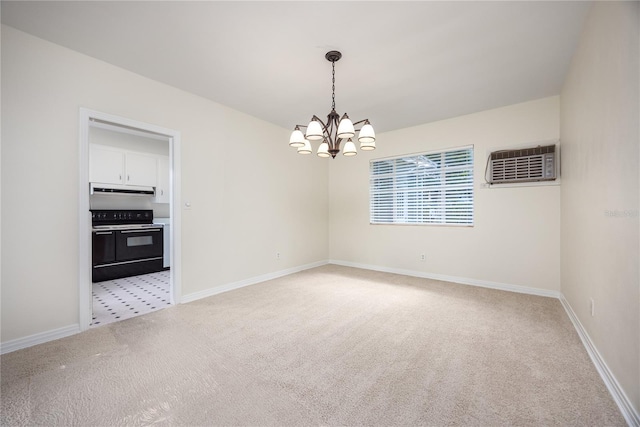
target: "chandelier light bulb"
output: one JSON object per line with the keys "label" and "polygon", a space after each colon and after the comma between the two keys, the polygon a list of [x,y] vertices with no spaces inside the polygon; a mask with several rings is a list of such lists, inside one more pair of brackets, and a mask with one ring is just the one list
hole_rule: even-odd
{"label": "chandelier light bulb", "polygon": [[376,150],[375,149],[375,142],[363,142],[361,143],[360,144],[360,149],[364,151]]}
{"label": "chandelier light bulb", "polygon": [[309,141],[315,140],[319,140],[324,138],[322,126],[321,126],[320,122],[316,121],[317,120],[312,120],[309,124],[307,128],[306,135],[306,139],[311,140]]}
{"label": "chandelier light bulb", "polygon": [[353,124],[349,118],[348,118],[345,113],[345,117],[342,118],[339,123],[337,137],[342,139],[346,139],[351,138],[355,136],[355,130]]}
{"label": "chandelier light bulb", "polygon": [[321,143],[318,149],[317,154],[320,157],[330,157],[330,154],[328,150],[329,148],[329,146],[327,142],[322,142],[324,143]]}
{"label": "chandelier light bulb", "polygon": [[312,153],[312,149],[309,141],[305,139],[303,145],[297,149],[298,154],[310,154]]}
{"label": "chandelier light bulb", "polygon": [[[374,143],[375,141],[375,133],[373,128],[370,124],[366,123],[361,129],[359,133],[358,140],[361,143]],[[373,146],[375,149],[375,144]],[[372,149],[374,148],[370,148],[368,149]]]}
{"label": "chandelier light bulb", "polygon": [[304,145],[305,141],[303,133],[298,129],[297,129],[292,132],[290,139],[289,145],[292,147],[296,147],[296,148],[305,146]]}
{"label": "chandelier light bulb", "polygon": [[349,138],[344,147],[343,155],[346,156],[353,156],[357,154],[355,143],[350,139]]}

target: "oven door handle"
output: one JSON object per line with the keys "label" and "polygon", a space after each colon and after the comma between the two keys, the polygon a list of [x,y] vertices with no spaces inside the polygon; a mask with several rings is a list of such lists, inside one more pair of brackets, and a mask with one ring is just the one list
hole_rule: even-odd
{"label": "oven door handle", "polygon": [[148,229],[134,230],[122,230],[121,232],[122,234],[129,233],[137,233],[154,232],[158,232],[162,230],[159,228],[146,228]]}
{"label": "oven door handle", "polygon": [[106,232],[93,232],[97,235],[109,235],[113,234],[113,231],[110,231]]}

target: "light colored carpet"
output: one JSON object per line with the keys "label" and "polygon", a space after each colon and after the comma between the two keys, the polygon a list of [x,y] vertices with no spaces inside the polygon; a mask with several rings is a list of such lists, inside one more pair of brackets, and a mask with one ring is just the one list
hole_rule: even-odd
{"label": "light colored carpet", "polygon": [[513,425],[597,426],[626,425],[593,365],[558,300],[329,265],[90,330],[81,334],[1,356],[2,425],[139,425],[157,423],[172,425],[469,425],[484,426]]}

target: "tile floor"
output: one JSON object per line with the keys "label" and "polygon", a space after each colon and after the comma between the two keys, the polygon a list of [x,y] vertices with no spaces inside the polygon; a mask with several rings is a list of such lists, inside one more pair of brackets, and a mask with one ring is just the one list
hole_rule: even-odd
{"label": "tile floor", "polygon": [[92,287],[93,301],[93,312],[91,328],[141,315],[170,306],[170,271],[166,271],[94,283]]}

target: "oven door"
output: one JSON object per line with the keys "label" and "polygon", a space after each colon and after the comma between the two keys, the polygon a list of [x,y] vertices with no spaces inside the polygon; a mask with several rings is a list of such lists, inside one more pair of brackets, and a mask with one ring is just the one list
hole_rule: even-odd
{"label": "oven door", "polygon": [[92,266],[111,263],[115,261],[116,257],[116,248],[115,231],[92,231]]}
{"label": "oven door", "polygon": [[116,235],[116,261],[125,261],[138,260],[148,258],[163,257],[163,238],[162,227],[157,228],[136,229],[115,231]]}

